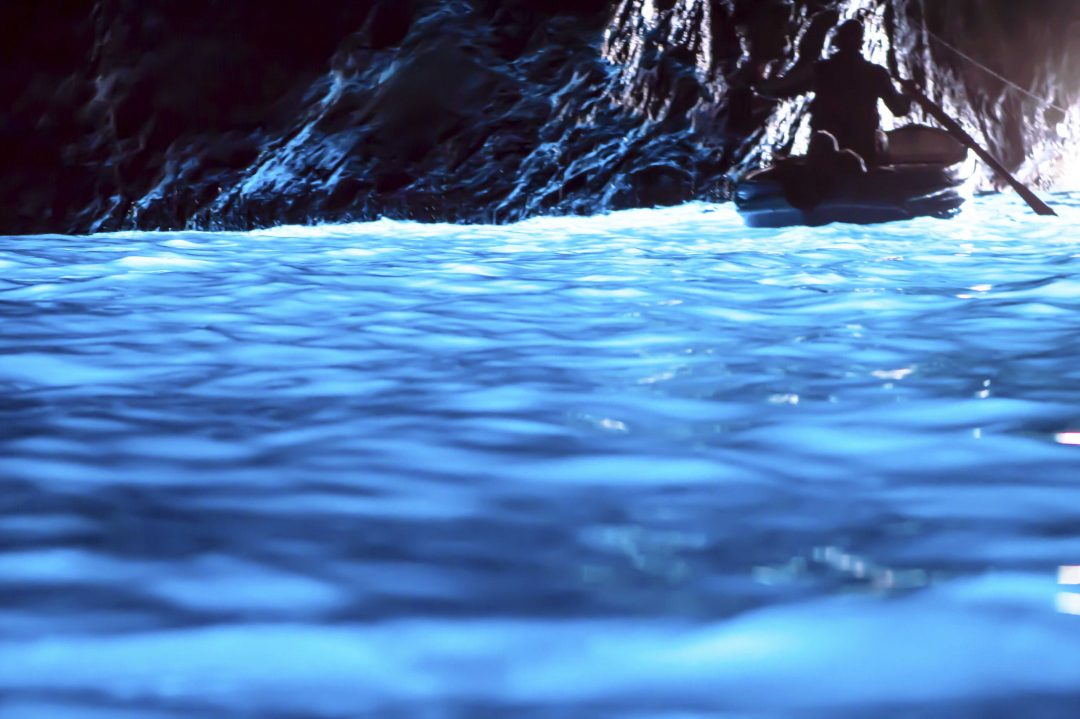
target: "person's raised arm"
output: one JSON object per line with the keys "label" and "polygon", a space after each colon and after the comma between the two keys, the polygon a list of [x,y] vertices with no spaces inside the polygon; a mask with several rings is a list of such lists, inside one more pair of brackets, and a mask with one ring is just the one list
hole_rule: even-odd
{"label": "person's raised arm", "polygon": [[761,81],[755,84],[754,91],[761,96],[776,100],[791,98],[812,91],[814,84],[814,67],[820,59],[828,33],[837,21],[839,14],[833,10],[816,13],[798,46],[798,61],[784,77]]}
{"label": "person's raised arm", "polygon": [[752,88],[755,93],[763,97],[775,100],[782,100],[810,92],[813,88],[814,71],[812,66],[804,66],[795,68],[785,76],[757,82]]}

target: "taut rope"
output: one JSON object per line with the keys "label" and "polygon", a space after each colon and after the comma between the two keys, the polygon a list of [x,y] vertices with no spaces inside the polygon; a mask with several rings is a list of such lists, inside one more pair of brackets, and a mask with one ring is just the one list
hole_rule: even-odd
{"label": "taut rope", "polygon": [[1006,77],[988,67],[949,43],[928,29],[925,30],[928,36],[947,49],[1002,82],[1007,86],[1029,98],[1068,115],[1069,110],[1038,96]]}

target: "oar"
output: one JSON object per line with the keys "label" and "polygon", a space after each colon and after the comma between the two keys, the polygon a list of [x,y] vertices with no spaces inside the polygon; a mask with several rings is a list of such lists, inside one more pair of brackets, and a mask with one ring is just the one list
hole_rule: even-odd
{"label": "oar", "polygon": [[886,5],[885,19],[886,29],[889,36],[888,65],[891,73],[905,90],[929,115],[933,117],[960,142],[970,149],[1002,178],[1020,195],[1036,214],[1043,216],[1058,216],[1055,211],[1013,175],[994,157],[985,149],[954,119],[941,107],[927,96],[913,81],[904,79],[900,76],[893,41],[895,37],[895,12],[892,1]]}
{"label": "oar", "polygon": [[1057,213],[1031,190],[1014,176],[995,158],[986,150],[980,146],[972,136],[964,130],[962,126],[922,92],[915,83],[898,77],[898,81],[908,94],[930,115],[955,137],[969,148],[1001,177],[1020,195],[1036,214],[1043,216],[1057,216]]}

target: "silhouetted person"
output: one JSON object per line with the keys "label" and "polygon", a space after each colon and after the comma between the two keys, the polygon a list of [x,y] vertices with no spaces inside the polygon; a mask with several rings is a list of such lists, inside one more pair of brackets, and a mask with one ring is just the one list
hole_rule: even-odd
{"label": "silhouetted person", "polygon": [[[864,30],[862,22],[850,20],[837,27],[833,43],[836,50],[832,57],[777,80],[760,83],[757,89],[763,95],[779,98],[813,92],[815,96],[810,106],[812,131],[816,140],[818,131],[827,132],[833,137],[841,150],[850,150],[858,154],[870,166],[876,164],[878,158],[877,135],[880,123],[878,101],[883,99],[893,115],[904,116],[911,110],[911,99],[896,89],[886,69],[863,58]],[[816,153],[812,142],[811,162]],[[818,147],[824,147],[826,143],[819,139]]]}
{"label": "silhouetted person", "polygon": [[864,40],[864,29],[860,22],[852,20],[844,23],[838,28],[835,39],[836,53],[829,59],[818,64],[815,69],[813,89],[816,95],[810,109],[812,131],[824,130],[833,135],[841,148],[855,151],[871,166],[877,161],[877,133],[880,123],[878,100],[883,100],[890,111],[897,116],[907,115],[911,108],[911,100],[895,88],[887,70],[866,60],[862,55]]}

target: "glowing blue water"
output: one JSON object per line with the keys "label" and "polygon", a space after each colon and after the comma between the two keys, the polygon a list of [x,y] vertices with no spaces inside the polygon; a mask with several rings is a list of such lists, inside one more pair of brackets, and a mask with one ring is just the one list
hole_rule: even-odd
{"label": "glowing blue water", "polygon": [[730,209],[700,206],[474,228],[393,223],[257,232],[1,238],[0,291],[0,717],[686,717],[991,716],[1075,716],[1080,682],[1080,575],[1080,474],[1080,291],[1080,198],[1060,195],[1061,220],[1034,219],[1006,198],[983,200],[954,222],[928,220],[882,227],[747,231]]}

